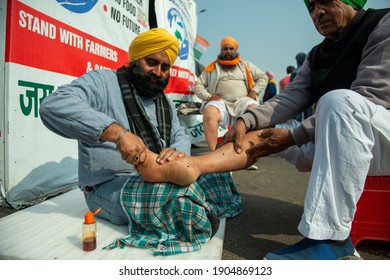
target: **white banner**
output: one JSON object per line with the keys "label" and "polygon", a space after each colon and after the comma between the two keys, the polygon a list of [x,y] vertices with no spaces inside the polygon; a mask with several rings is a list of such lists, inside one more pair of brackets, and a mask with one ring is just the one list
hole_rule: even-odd
{"label": "white banner", "polygon": [[1,30],[6,40],[6,47],[3,51],[4,55],[3,67],[5,80],[1,88],[1,107],[5,112],[0,117],[1,126],[0,137],[1,194],[6,198],[0,199],[0,204],[6,202],[16,208],[37,203],[49,196],[70,190],[77,186],[77,142],[56,135],[43,126],[38,114],[39,106],[43,99],[61,85],[68,83],[88,71],[101,68],[116,69],[128,63],[128,46],[136,35],[149,29],[148,21],[149,0],[107,0],[103,1],[89,0],[84,1],[74,0],[25,0],[15,1],[8,0],[6,6],[6,24],[6,30]]}
{"label": "white banner", "polygon": [[170,94],[177,94],[171,99],[175,102],[194,100],[195,68],[195,63],[193,49],[196,37],[197,24],[196,17],[196,6],[195,1],[191,0],[184,1],[178,0],[155,0],[155,9],[158,26],[166,29],[178,39],[180,44],[180,47],[177,59],[171,70],[171,78],[166,91]]}
{"label": "white banner", "polygon": [[[177,37],[180,43],[180,48],[177,60],[171,70],[171,78],[167,90],[170,98],[175,103],[178,108],[182,103],[193,102],[202,102],[194,93],[194,87],[196,78],[195,71],[194,47],[196,43],[197,27],[196,2],[193,0],[155,0],[155,8],[158,26],[166,29]],[[202,115],[189,115],[187,116],[179,115],[180,122],[186,127],[187,131],[191,138],[192,143],[200,142],[205,140],[203,128],[203,119]],[[219,127],[219,137],[226,133],[226,129]]]}
{"label": "white banner", "polygon": [[[4,80],[0,89],[0,109],[5,112],[0,117],[0,204],[11,204],[15,209],[38,203],[48,197],[74,188],[77,184],[77,142],[55,135],[43,126],[38,114],[40,104],[45,97],[62,85],[68,83],[86,72],[96,69],[116,69],[128,63],[128,46],[135,36],[149,29],[149,8],[156,9],[158,27],[166,28],[180,40],[179,56],[171,70],[171,78],[166,92],[176,105],[191,101],[201,102],[194,94],[195,74],[194,46],[196,39],[197,27],[196,4],[194,0],[155,0],[155,7],[149,7],[149,0],[82,0],[20,0],[16,1],[8,0],[1,3],[3,24],[0,30],[6,41],[6,47],[2,45]],[[193,144],[204,140],[202,115],[179,116],[181,121],[186,128]],[[220,136],[226,131],[220,129]]]}

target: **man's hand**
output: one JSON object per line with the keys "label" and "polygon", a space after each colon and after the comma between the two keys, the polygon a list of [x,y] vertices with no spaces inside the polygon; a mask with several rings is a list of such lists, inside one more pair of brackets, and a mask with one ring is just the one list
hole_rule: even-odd
{"label": "man's hand", "polygon": [[106,127],[103,131],[101,135],[100,140],[114,142],[116,146],[116,148],[120,153],[123,160],[130,164],[136,165],[139,163],[143,163],[146,159],[146,151],[147,149],[142,139],[136,135],[127,130],[123,127],[116,123],[113,123]]}
{"label": "man's hand", "polygon": [[237,153],[241,153],[242,142],[244,137],[247,130],[247,129],[243,120],[242,119],[238,119],[234,125],[231,128],[223,137],[219,143],[217,145],[217,149],[228,142],[234,142],[233,145],[234,148]]}
{"label": "man's hand", "polygon": [[121,158],[127,162],[127,163],[135,165],[142,163],[146,160],[146,152],[147,148],[144,143],[142,139],[136,135],[128,131],[122,136],[118,142],[117,149],[120,153],[121,154]]}
{"label": "man's hand", "polygon": [[268,155],[280,152],[295,144],[293,137],[288,129],[274,128],[263,129],[260,133],[259,131],[258,137],[262,138],[262,141],[254,146],[246,150],[246,152],[249,156],[249,160],[257,161],[261,157],[268,156]]}
{"label": "man's hand", "polygon": [[187,154],[184,152],[180,152],[175,149],[169,148],[164,148],[157,157],[156,162],[160,164],[164,164],[165,162],[169,162],[174,160],[174,159],[183,157]]}
{"label": "man's hand", "polygon": [[248,94],[248,98],[249,97],[255,100],[257,99],[257,93],[255,91],[251,90]]}
{"label": "man's hand", "polygon": [[211,101],[215,101],[220,100],[220,96],[216,94],[212,94],[207,101],[207,102]]}

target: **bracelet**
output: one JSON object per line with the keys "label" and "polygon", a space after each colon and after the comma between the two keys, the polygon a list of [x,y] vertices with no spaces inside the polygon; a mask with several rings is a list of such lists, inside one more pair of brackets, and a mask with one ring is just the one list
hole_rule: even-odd
{"label": "bracelet", "polygon": [[115,145],[117,146],[119,142],[119,141],[126,132],[130,130],[127,129],[124,129],[119,135],[116,139],[115,141]]}

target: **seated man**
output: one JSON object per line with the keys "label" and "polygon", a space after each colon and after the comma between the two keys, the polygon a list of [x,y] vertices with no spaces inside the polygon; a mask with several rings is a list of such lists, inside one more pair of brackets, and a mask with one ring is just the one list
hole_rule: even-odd
{"label": "seated man", "polygon": [[[351,242],[350,233],[357,203],[363,191],[364,184],[367,176],[390,176],[390,170],[390,78],[390,9],[363,9],[366,0],[304,0],[313,22],[319,33],[325,37],[323,42],[312,49],[306,58],[302,68],[292,83],[276,97],[257,107],[248,109],[225,135],[220,143],[221,147],[200,162],[196,159],[184,157],[175,161],[184,163],[171,168],[181,175],[164,170],[159,170],[183,184],[187,184],[203,172],[216,172],[244,168],[258,159],[271,154],[288,155],[295,160],[300,161],[300,155],[308,159],[299,170],[311,170],[304,206],[304,210],[298,229],[304,238],[297,243],[277,251],[269,253],[264,258],[277,260],[290,259],[338,259],[355,258],[359,256]],[[310,106],[317,103],[316,114],[304,120],[295,127],[288,129],[281,127],[269,128],[287,121]],[[158,175],[144,173],[140,164],[137,168],[144,178]],[[311,151],[301,152],[308,144]],[[161,175],[158,180],[168,179]],[[239,154],[234,155],[232,148]],[[290,156],[295,152],[297,157]]]}
{"label": "seated man", "polygon": [[268,79],[266,74],[253,64],[242,59],[238,53],[238,42],[228,35],[221,41],[220,45],[221,51],[217,60],[208,65],[201,74],[195,85],[195,94],[204,102],[203,117],[203,122],[205,137],[210,151],[215,150],[217,144],[218,134],[218,126],[227,127],[233,124],[237,117],[239,116],[247,109],[258,105],[257,99],[261,91],[266,87]]}
{"label": "seated man", "polygon": [[229,173],[209,174],[200,177],[187,188],[183,189],[168,183],[151,184],[141,179],[133,167],[143,156],[148,149],[159,155],[158,165],[180,158],[190,153],[190,140],[184,129],[180,124],[173,104],[166,96],[163,91],[168,83],[170,69],[176,59],[179,48],[178,40],[164,29],[156,28],[140,34],[131,43],[129,49],[130,64],[115,71],[109,70],[96,70],[85,74],[71,83],[60,87],[43,101],[40,108],[40,115],[43,122],[50,130],[62,136],[78,140],[79,154],[79,186],[84,192],[89,209],[93,212],[99,208],[103,209],[96,215],[117,224],[129,224],[130,235],[114,242],[109,248],[127,244],[143,247],[152,247],[157,249],[156,254],[167,255],[197,250],[211,238],[218,228],[218,216],[232,217],[240,213],[240,197]]}

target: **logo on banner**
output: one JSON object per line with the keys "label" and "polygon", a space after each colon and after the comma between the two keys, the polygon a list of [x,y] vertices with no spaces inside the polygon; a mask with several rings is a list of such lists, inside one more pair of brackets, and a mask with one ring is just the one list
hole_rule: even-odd
{"label": "logo on banner", "polygon": [[178,57],[182,60],[188,60],[189,50],[188,34],[185,27],[185,26],[183,22],[183,19],[180,13],[177,9],[173,8],[171,8],[168,12],[168,19],[170,27],[170,28],[173,32],[173,33],[179,41],[180,45],[180,48],[178,53]]}
{"label": "logo on banner", "polygon": [[99,0],[55,0],[66,9],[72,12],[82,14],[80,13],[85,13],[90,11],[95,5],[98,1]]}

